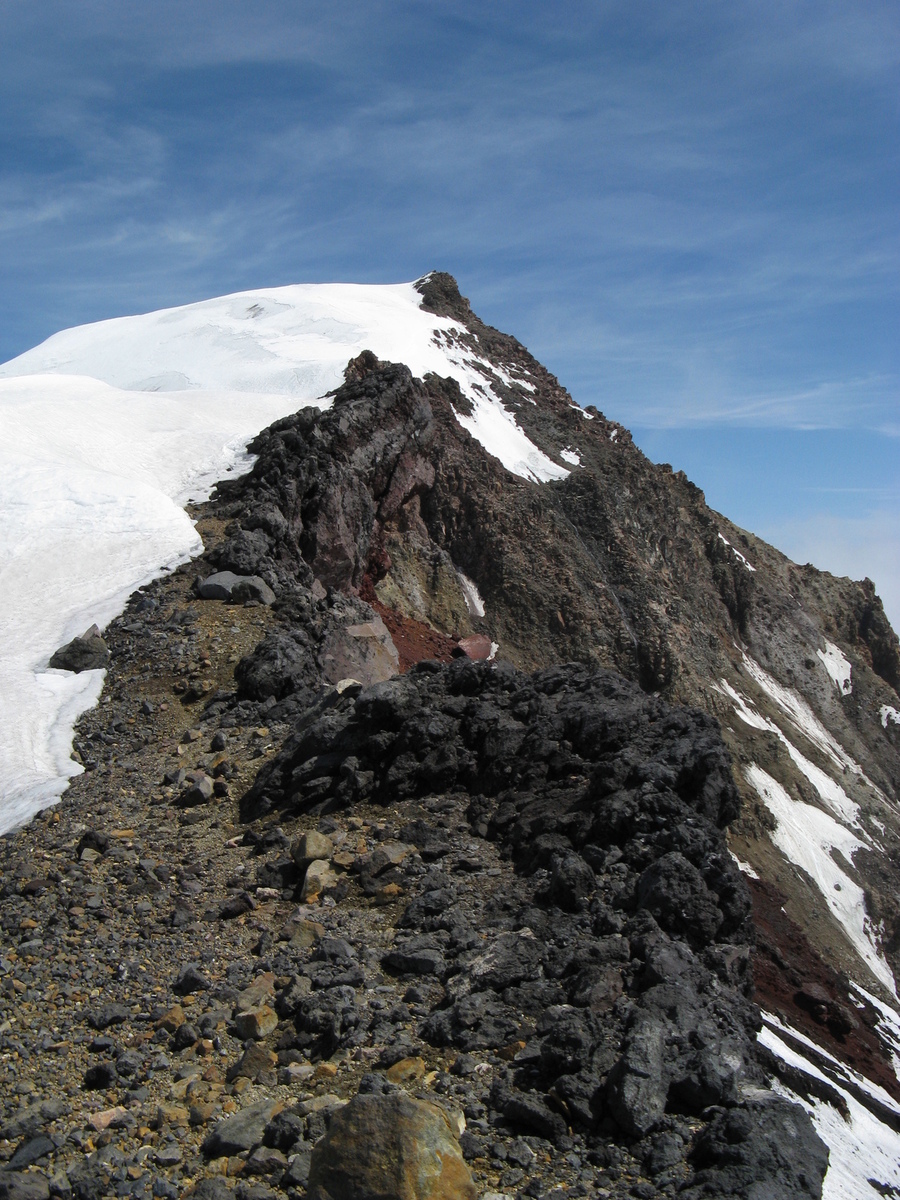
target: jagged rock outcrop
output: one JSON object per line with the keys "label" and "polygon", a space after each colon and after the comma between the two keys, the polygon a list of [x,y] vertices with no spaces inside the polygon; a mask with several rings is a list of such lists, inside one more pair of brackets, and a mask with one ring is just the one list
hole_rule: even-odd
{"label": "jagged rock outcrop", "polygon": [[[743,1113],[744,1155],[762,1187],[772,1154],[766,1122],[756,1148],[756,1112],[801,1130],[796,1147],[808,1144],[819,1163],[824,1155],[804,1114],[791,1110],[775,1116],[780,1101],[769,1095],[762,1109],[741,1099],[762,1077],[753,1046],[759,1017],[749,1002],[751,922],[747,886],[727,850],[723,828],[739,811],[727,753],[713,721],[697,710],[675,709],[612,673],[571,665],[523,676],[508,666],[423,663],[407,675],[334,701],[326,711],[312,711],[244,797],[244,817],[335,812],[362,803],[391,804],[440,794],[463,794],[473,832],[496,841],[520,872],[515,895],[506,897],[512,925],[493,912],[486,943],[472,937],[464,905],[455,906],[443,872],[426,876],[402,923],[411,931],[384,960],[389,969],[408,976],[437,976],[446,999],[422,1024],[426,1040],[466,1052],[502,1047],[529,1032],[512,1074],[492,1091],[492,1104],[514,1125],[557,1141],[571,1125],[640,1140],[660,1131],[672,1111],[698,1117],[714,1105]],[[773,1166],[769,1185],[786,1196],[807,1194],[805,1154],[790,1167]],[[321,1004],[308,997],[283,1011],[296,1022],[301,1047],[320,1029]],[[704,1175],[723,1195],[740,1194],[748,1172],[716,1175],[713,1149],[703,1156]],[[431,857],[433,829],[421,823],[400,832]],[[332,1048],[353,1042],[355,1027],[329,1024]]]}
{"label": "jagged rock outcrop", "polygon": [[[246,477],[221,485],[214,511],[233,522],[226,546],[233,562],[281,587],[280,610],[287,625],[299,623],[311,585],[352,594],[383,619],[398,649],[401,670],[421,657],[447,658],[466,635],[479,634],[496,647],[499,659],[527,669],[573,660],[609,667],[674,701],[698,705],[718,718],[736,763],[734,781],[746,803],[736,834],[739,853],[759,871],[772,877],[774,804],[760,784],[760,770],[784,790],[788,803],[809,803],[830,813],[835,785],[846,797],[837,815],[858,810],[868,844],[884,846],[885,856],[860,854],[849,866],[848,885],[864,888],[872,929],[883,933],[871,950],[895,964],[900,938],[900,910],[887,862],[900,853],[900,832],[893,812],[900,769],[900,726],[882,715],[900,707],[898,643],[870,582],[853,583],[798,565],[708,508],[702,493],[682,473],[648,462],[622,427],[590,407],[584,412],[518,342],[479,322],[449,276],[434,273],[419,284],[424,306],[461,322],[458,332],[443,334],[478,371],[536,445],[570,471],[566,478],[540,485],[509,473],[459,422],[472,408],[453,379],[414,379],[407,369],[364,353],[351,363],[329,411],[304,410],[264,431],[252,444],[259,461]],[[876,977],[807,869],[779,860],[778,874],[789,914],[804,924],[815,949],[833,965],[877,988],[888,975]],[[846,678],[836,684],[835,663]]]}
{"label": "jagged rock outcrop", "polygon": [[[202,559],[141,590],[106,632],[107,694],[80,722],[75,751],[86,769],[59,809],[2,842],[0,987],[11,1016],[1,1024],[0,1185],[15,1195],[184,1195],[241,1200],[361,1190],[348,1138],[378,1127],[386,1145],[422,1101],[452,1169],[445,1190],[539,1197],[563,1186],[572,1196],[819,1197],[829,1156],[808,1115],[771,1085],[774,1075],[797,1096],[849,1121],[848,1095],[890,1126],[896,1115],[863,1077],[900,1097],[877,997],[851,990],[848,975],[879,991],[898,952],[896,779],[900,778],[900,655],[873,588],[797,566],[712,511],[684,475],[647,462],[621,426],[577,405],[517,341],[481,323],[448,275],[432,274],[418,284],[424,307],[458,322],[440,334],[559,472],[545,484],[509,472],[470,432],[478,407],[455,382],[358,354],[327,410],[302,410],[258,435],[253,470],[192,511],[207,546]],[[758,999],[811,1040],[793,1044],[822,1068],[813,1079],[760,1043]],[[392,1152],[369,1155],[365,1188],[400,1191]],[[436,1165],[420,1129],[412,1138],[427,1176]],[[870,924],[848,922],[848,896],[868,905]],[[785,831],[820,856],[792,862]],[[741,872],[728,842],[761,878]],[[76,1113],[59,1096],[88,1095]],[[803,843],[803,820],[821,834]]]}

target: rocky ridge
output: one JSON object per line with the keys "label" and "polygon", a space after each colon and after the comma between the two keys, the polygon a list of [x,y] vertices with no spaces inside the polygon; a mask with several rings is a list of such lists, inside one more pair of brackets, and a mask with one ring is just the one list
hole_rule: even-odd
{"label": "rocky ridge", "polygon": [[[900,848],[895,781],[900,775],[897,725],[882,716],[899,702],[900,650],[870,582],[854,583],[796,564],[708,508],[700,491],[681,474],[648,462],[623,428],[590,408],[581,411],[553,377],[513,339],[481,324],[448,276],[430,275],[420,285],[425,305],[468,326],[456,339],[536,444],[563,464],[576,457],[567,479],[538,485],[509,474],[458,422],[469,404],[454,381],[431,376],[417,381],[402,367],[360,355],[326,413],[303,411],[272,426],[252,444],[260,459],[251,474],[221,487],[216,511],[235,521],[244,570],[269,571],[270,582],[310,576],[369,602],[401,644],[410,629],[433,640],[431,653],[446,656],[462,635],[482,634],[504,660],[526,669],[572,660],[610,667],[675,702],[698,705],[718,718],[737,767],[733,775],[744,805],[732,842],[739,857],[784,894],[787,914],[801,926],[817,957],[879,993],[891,974],[900,919],[891,864]],[[778,805],[766,778],[785,791],[784,800],[834,814],[861,843],[840,886],[864,890],[869,932],[850,936],[833,896],[817,887],[809,865],[793,863],[773,841]],[[833,676],[835,660],[847,671],[842,684]]]}
{"label": "rocky ridge", "polygon": [[[439,1105],[466,1161],[449,1193],[718,1196],[819,1194],[828,1156],[804,1112],[773,1093],[768,1082],[782,1067],[757,1046],[753,980],[769,1006],[897,1093],[873,1006],[851,1001],[842,965],[860,966],[850,946],[821,959],[834,924],[790,925],[810,885],[765,840],[772,823],[739,765],[750,757],[815,803],[808,781],[769,726],[741,728],[723,679],[778,729],[785,717],[745,660],[796,673],[799,638],[813,673],[804,693],[866,770],[843,781],[890,845],[894,730],[871,731],[870,708],[894,694],[897,646],[871,589],[798,568],[708,511],[697,488],[642,458],[622,428],[580,409],[518,343],[478,323],[448,277],[430,276],[421,285],[424,302],[466,324],[457,345],[503,368],[491,381],[544,452],[586,463],[558,484],[535,485],[509,475],[457,422],[467,403],[455,383],[360,355],[326,413],[302,411],[259,435],[255,469],[197,511],[205,559],[142,591],[104,634],[110,669],[102,703],[80,723],[75,749],[86,768],[58,808],[3,841],[1,988],[14,1006],[0,1030],[0,1067],[6,1074],[0,1183],[11,1195],[320,1195],[330,1124],[358,1094],[362,1120],[400,1119],[397,1095]],[[823,631],[839,639],[854,665],[850,699],[816,674]],[[748,888],[728,851],[724,828],[737,821],[732,843],[767,872],[753,887],[761,936],[755,949]],[[867,893],[891,937],[890,875]],[[836,1091],[792,1075],[787,1083],[841,1109]],[[821,746],[802,742],[810,761],[828,763]]]}
{"label": "rocky ridge", "polygon": [[[227,684],[237,658],[240,680],[277,623],[271,608],[198,598],[190,569],[145,589],[106,633],[111,659],[104,701],[82,721],[78,742],[86,767],[61,805],[3,842],[3,989],[10,1003],[2,1035],[4,1188],[12,1196],[200,1195],[303,1196],[319,1139],[352,1096],[409,1096],[441,1106],[463,1130],[459,1149],[481,1192],[623,1196],[742,1194],[750,1179],[779,1176],[780,1195],[814,1195],[827,1158],[804,1113],[772,1094],[752,1038],[759,1020],[749,993],[749,897],[726,849],[721,827],[738,809],[725,750],[709,717],[667,706],[614,675],[583,666],[552,668],[533,676],[463,660],[445,667],[433,660],[382,683],[333,687],[322,679],[300,722],[284,720],[299,697],[249,699]],[[326,632],[364,615],[334,594],[310,602]],[[318,766],[338,753],[344,774],[305,772],[301,796],[282,787],[310,757]],[[420,763],[407,746],[438,748]],[[200,525],[211,543],[221,524]],[[795,1149],[779,1150],[789,1127]]]}

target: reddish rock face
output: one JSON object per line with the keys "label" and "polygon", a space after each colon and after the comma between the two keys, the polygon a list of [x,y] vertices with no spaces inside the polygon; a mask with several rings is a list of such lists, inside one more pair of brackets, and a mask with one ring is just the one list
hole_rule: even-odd
{"label": "reddish rock face", "polygon": [[458,644],[458,654],[456,651],[454,656],[464,656],[475,661],[485,661],[490,658],[492,646],[491,639],[482,634],[474,634],[461,640]]}

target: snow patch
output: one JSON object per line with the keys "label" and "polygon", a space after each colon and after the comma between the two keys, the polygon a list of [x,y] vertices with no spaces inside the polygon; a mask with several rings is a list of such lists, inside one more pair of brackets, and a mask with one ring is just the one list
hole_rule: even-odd
{"label": "snow patch", "polygon": [[474,582],[457,569],[457,574],[468,610],[471,615],[481,618],[485,617],[485,605]]}
{"label": "snow patch", "polygon": [[842,695],[848,695],[852,694],[851,671],[851,665],[841,650],[832,643],[825,640],[825,651],[817,650],[817,655],[823,663],[831,679]]}
{"label": "snow patch", "polygon": [[890,1048],[895,1075],[900,1079],[900,1013],[894,1008],[888,1005],[854,981],[851,981],[851,987],[879,1012],[879,1017],[876,1027],[876,1031],[884,1044]]}
{"label": "snow patch", "polygon": [[609,431],[609,440],[614,443],[617,439],[619,430],[615,428]]}
{"label": "snow patch", "polygon": [[523,377],[514,376],[505,368],[496,364],[491,364],[490,369],[495,374],[509,387],[514,388],[521,388],[533,394],[536,390],[536,385],[535,385]]}
{"label": "snow patch", "polygon": [[567,447],[560,452],[560,457],[565,461],[572,465],[578,466],[582,462],[579,453]]}
{"label": "snow patch", "polygon": [[720,532],[717,537],[731,550],[733,554],[749,572],[755,573],[756,569],[746,558],[743,554],[741,554]]}
{"label": "snow patch", "polygon": [[832,852],[837,851],[851,864],[856,850],[867,848],[866,844],[833,818],[814,806],[792,799],[782,785],[754,763],[745,770],[747,779],[777,821],[772,841],[791,862],[802,868],[816,884],[832,914],[842,927],[861,958],[880,982],[895,994],[895,985],[892,973],[880,952],[872,924],[866,914],[864,892],[839,865]]}
{"label": "snow patch", "polygon": [[776,724],[758,713],[738,691],[722,679],[718,690],[733,700],[736,715],[752,728],[772,733],[782,742],[793,762],[814,787],[822,800],[840,820],[859,827],[859,807],[846,793],[842,786],[804,756],[793,744]]}
{"label": "snow patch", "polygon": [[448,355],[446,361],[454,368],[448,372],[459,382],[461,390],[473,407],[472,415],[456,413],[459,423],[512,473],[535,482],[547,482],[564,479],[569,475],[569,471],[555,463],[534,444],[517,424],[513,415],[496,395],[488,393],[489,384],[471,361],[459,360]]}
{"label": "snow patch", "polygon": [[889,721],[900,725],[900,711],[889,705],[883,705],[880,710],[880,719],[883,727],[886,729]]}
{"label": "snow patch", "polygon": [[758,874],[751,865],[741,860],[731,851],[731,855],[734,861],[741,871],[750,878],[758,880],[760,878]]}
{"label": "snow patch", "polygon": [[201,542],[182,505],[190,496],[200,498],[230,469],[250,462],[242,450],[249,437],[284,412],[278,397],[221,392],[127,393],[92,379],[54,375],[0,380],[0,508],[5,513],[0,535],[0,606],[7,641],[0,665],[0,831],[15,826],[60,795],[70,777],[81,770],[70,758],[72,728],[79,715],[97,701],[103,673],[47,672],[46,664],[53,651],[93,623],[103,627],[122,609],[130,593],[160,572],[200,552]]}
{"label": "snow patch", "polygon": [[[819,1135],[829,1147],[829,1165],[823,1187],[823,1200],[881,1200],[888,1188],[900,1190],[900,1133],[878,1117],[839,1082],[842,1076],[851,1080],[893,1111],[900,1111],[890,1096],[805,1039],[799,1032],[786,1026],[772,1014],[764,1013],[764,1025],[757,1039],[785,1063],[835,1088],[843,1098],[849,1113],[849,1121],[832,1105],[817,1099],[809,1100],[797,1095],[776,1080],[772,1089],[803,1107],[809,1114]],[[812,1054],[822,1055],[834,1065],[834,1071],[827,1074],[813,1061]],[[811,1053],[808,1057],[796,1047],[809,1044]],[[883,1186],[877,1189],[869,1180]]]}
{"label": "snow patch", "polygon": [[782,710],[799,731],[837,766],[849,769],[868,783],[878,795],[883,795],[866,776],[861,766],[855,762],[822,724],[805,701],[794,692],[780,684],[747,654],[743,652],[743,666],[758,685]]}

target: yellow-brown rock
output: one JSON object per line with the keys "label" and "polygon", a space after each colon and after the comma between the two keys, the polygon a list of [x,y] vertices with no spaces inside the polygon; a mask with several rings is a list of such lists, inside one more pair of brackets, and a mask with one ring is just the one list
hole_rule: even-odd
{"label": "yellow-brown rock", "polygon": [[449,1120],[440,1107],[414,1099],[403,1092],[385,1095],[359,1095],[333,1115],[327,1134],[316,1144],[312,1154],[307,1195],[309,1200],[406,1200],[476,1200],[478,1192],[469,1169],[461,1154],[459,1144]]}

